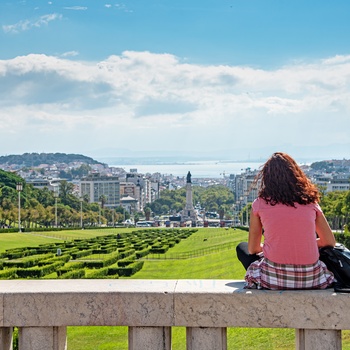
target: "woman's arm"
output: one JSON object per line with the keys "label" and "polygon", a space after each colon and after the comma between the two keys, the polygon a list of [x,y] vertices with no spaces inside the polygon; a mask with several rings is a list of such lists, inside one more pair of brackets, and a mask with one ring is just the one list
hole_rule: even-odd
{"label": "woman's arm", "polygon": [[249,232],[248,243],[248,248],[249,254],[256,254],[262,251],[261,241],[262,235],[262,225],[259,217],[253,214],[253,212],[251,209],[250,220]]}
{"label": "woman's arm", "polygon": [[316,217],[316,231],[319,238],[317,240],[318,247],[322,247],[329,246],[334,247],[336,242],[334,235],[323,213],[319,213]]}

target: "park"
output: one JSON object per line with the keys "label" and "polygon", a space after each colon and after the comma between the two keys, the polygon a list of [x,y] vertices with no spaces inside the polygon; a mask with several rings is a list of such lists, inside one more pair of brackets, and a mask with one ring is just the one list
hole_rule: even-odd
{"label": "park", "polygon": [[[224,228],[158,229],[150,228],[144,229],[126,228],[117,229],[73,230],[39,233],[15,233],[1,234],[2,244],[0,248],[2,271],[17,269],[23,275],[13,274],[9,281],[45,280],[49,283],[62,277],[78,285],[87,281],[95,280],[120,281],[124,280],[149,281],[201,280],[208,284],[210,280],[234,281],[243,279],[244,269],[237,260],[234,247],[239,242],[247,239],[247,231],[243,229]],[[296,337],[293,328],[263,328],[227,327],[227,349],[290,349],[295,347]],[[108,326],[90,327],[73,325],[67,327],[67,341],[68,349],[82,350],[103,349],[128,349],[128,326]],[[186,349],[186,327],[171,327],[171,339],[172,349]],[[350,344],[348,331],[342,331],[342,349],[350,349]],[[31,272],[32,276],[24,275],[26,270]],[[114,273],[108,274],[109,266]],[[18,336],[14,328],[14,339]],[[55,265],[57,271],[51,271]],[[4,275],[1,279],[9,279]],[[38,259],[41,254],[44,259]],[[41,269],[45,266],[51,268]]]}

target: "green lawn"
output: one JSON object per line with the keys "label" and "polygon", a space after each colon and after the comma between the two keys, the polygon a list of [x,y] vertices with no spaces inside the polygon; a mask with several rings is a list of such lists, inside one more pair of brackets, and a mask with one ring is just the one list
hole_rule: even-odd
{"label": "green lawn", "polygon": [[[154,256],[152,260],[145,259],[144,268],[130,278],[137,279],[244,279],[244,270],[236,257],[235,249],[224,248],[230,244],[235,245],[240,242],[247,239],[247,231],[218,228],[201,228],[195,233],[169,250],[167,254]],[[295,348],[294,339],[294,329],[260,329],[228,328],[228,349],[260,350],[289,349]],[[127,350],[127,327],[68,327],[68,348],[76,350]],[[38,235],[24,233],[4,234],[0,234],[0,252],[10,248],[30,246],[72,239],[87,238],[121,232],[130,232],[134,229],[112,229],[110,230],[88,230],[53,232]],[[214,253],[181,260],[159,259],[173,253],[180,253],[197,252],[214,246],[218,247],[218,251]],[[185,334],[185,327],[172,327],[172,350],[186,350]],[[349,331],[343,331],[343,349],[350,350],[350,336]]]}
{"label": "green lawn", "polygon": [[120,232],[131,232],[133,229],[121,229],[102,229],[80,230],[50,231],[52,232],[39,232],[17,233],[0,233],[0,253],[8,249],[27,247],[36,247],[42,244],[46,244],[58,242],[69,241],[76,239],[85,239],[94,237],[99,236],[107,235]]}

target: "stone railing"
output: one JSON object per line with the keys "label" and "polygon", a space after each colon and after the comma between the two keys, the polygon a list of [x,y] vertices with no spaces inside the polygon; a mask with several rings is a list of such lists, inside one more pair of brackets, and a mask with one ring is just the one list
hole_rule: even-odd
{"label": "stone railing", "polygon": [[187,328],[186,336],[187,350],[227,350],[226,327],[279,328],[296,328],[296,350],[324,350],[341,349],[341,330],[350,328],[350,294],[335,293],[332,289],[321,291],[282,291],[244,290],[242,281],[209,280],[83,280],[0,280],[0,350],[11,350],[13,327],[19,327],[19,350],[63,350],[67,348],[66,333],[66,326],[129,326],[128,347],[132,350],[171,350],[171,326],[183,326]]}

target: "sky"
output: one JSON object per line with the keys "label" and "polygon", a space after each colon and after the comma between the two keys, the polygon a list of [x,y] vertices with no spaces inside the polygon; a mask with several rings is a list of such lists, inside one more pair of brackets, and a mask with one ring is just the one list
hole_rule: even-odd
{"label": "sky", "polygon": [[285,151],[298,160],[350,159],[350,1],[346,0],[157,0],[153,1],[137,0],[114,1],[96,0],[0,0],[0,155],[55,152],[84,154],[95,158],[134,156],[181,156],[239,160],[264,159],[276,151]]}

